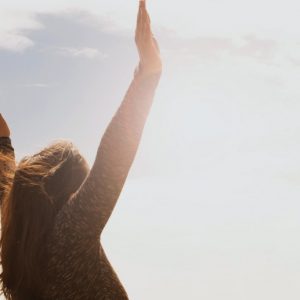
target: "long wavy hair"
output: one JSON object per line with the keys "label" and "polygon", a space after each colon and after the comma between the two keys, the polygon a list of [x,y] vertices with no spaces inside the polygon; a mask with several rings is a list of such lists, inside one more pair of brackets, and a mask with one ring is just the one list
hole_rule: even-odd
{"label": "long wavy hair", "polygon": [[13,154],[8,154],[4,152],[0,152],[0,176],[2,177],[0,181],[0,201],[1,201],[0,205],[2,205],[2,201],[6,196],[9,192],[11,188],[11,185],[13,181],[15,169],[15,159]]}
{"label": "long wavy hair", "polygon": [[23,158],[15,169],[14,177],[9,191],[3,199],[2,210],[2,234],[0,243],[1,251],[2,272],[0,278],[2,285],[2,292],[7,299],[40,299],[47,280],[46,264],[48,259],[47,254],[47,240],[53,227],[55,217],[59,211],[68,200],[72,194],[76,192],[88,174],[88,167],[86,162],[71,142],[60,141],[51,145],[35,155]]}

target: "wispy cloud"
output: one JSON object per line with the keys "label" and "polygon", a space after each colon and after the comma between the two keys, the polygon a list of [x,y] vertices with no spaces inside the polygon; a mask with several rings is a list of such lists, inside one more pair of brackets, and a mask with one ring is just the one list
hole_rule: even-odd
{"label": "wispy cloud", "polygon": [[55,49],[55,52],[61,55],[69,57],[81,58],[94,59],[105,59],[109,56],[106,54],[101,52],[99,49],[86,47],[81,48],[63,47],[59,47]]}
{"label": "wispy cloud", "polygon": [[250,58],[263,63],[270,63],[280,49],[279,48],[279,44],[276,40],[260,38],[254,35],[249,35],[232,38],[208,36],[184,39],[177,36],[162,35],[164,39],[168,40],[167,49],[166,47],[167,52],[173,52],[173,54],[198,60],[207,60],[209,61],[218,59],[226,56]]}
{"label": "wispy cloud", "polygon": [[28,36],[28,32],[35,30],[41,29],[42,25],[36,20],[34,15],[29,13],[24,13],[13,11],[0,11],[0,50],[10,51],[17,52],[22,52],[25,50],[34,46],[34,41]]}
{"label": "wispy cloud", "polygon": [[0,50],[3,50],[17,52],[22,52],[28,48],[32,47],[35,43],[27,37],[14,32],[9,33],[7,32],[1,32],[0,30]]}
{"label": "wispy cloud", "polygon": [[[48,47],[55,48],[55,52],[64,56],[85,58],[92,59],[105,59],[108,55],[93,45],[85,44],[75,46],[66,44],[65,41],[60,40],[61,33],[70,33],[70,40],[75,40],[71,36],[77,37],[77,40],[82,40],[82,36],[77,36],[73,33],[81,34],[76,29],[81,30],[89,28],[92,33],[109,32],[114,28],[114,24],[109,20],[90,13],[84,10],[70,9],[54,13],[22,12],[14,10],[4,10],[0,8],[0,51],[3,50],[13,52],[22,52],[39,44],[38,38],[41,36],[48,36],[49,40],[47,41],[43,39],[42,45],[46,43]],[[52,39],[60,42],[61,44],[51,45]],[[42,30],[41,35],[35,34],[36,30]],[[62,22],[67,27],[61,28]],[[56,36],[51,35],[54,31]],[[71,23],[73,27],[69,27]]]}
{"label": "wispy cloud", "polygon": [[49,88],[53,86],[53,84],[43,83],[25,83],[27,84],[22,84],[18,85],[18,87],[25,88],[41,88],[41,89],[45,88]]}

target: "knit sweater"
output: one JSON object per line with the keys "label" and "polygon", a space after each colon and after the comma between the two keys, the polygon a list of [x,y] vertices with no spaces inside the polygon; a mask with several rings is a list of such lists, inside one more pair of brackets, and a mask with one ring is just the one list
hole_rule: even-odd
{"label": "knit sweater", "polygon": [[[146,76],[137,71],[122,103],[103,135],[94,163],[86,179],[77,192],[71,196],[69,200],[57,214],[54,225],[46,246],[49,253],[46,272],[49,279],[43,295],[39,299],[50,300],[79,300],[88,299],[111,300],[127,300],[128,296],[117,275],[108,260],[101,244],[101,234],[113,210],[121,192],[138,148],[145,123],[151,107],[155,91],[161,74]],[[14,151],[7,138],[5,142],[0,142],[0,151]]]}

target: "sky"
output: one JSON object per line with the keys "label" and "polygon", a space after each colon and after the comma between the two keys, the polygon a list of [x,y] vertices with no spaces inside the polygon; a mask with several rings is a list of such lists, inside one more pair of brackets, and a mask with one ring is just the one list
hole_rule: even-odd
{"label": "sky", "polygon": [[[103,242],[107,254],[128,292],[130,299],[248,300],[281,299],[299,300],[300,295],[300,223],[299,216],[300,202],[300,135],[300,89],[300,34],[299,3],[291,0],[272,2],[268,0],[238,1],[205,0],[163,1],[147,0],[154,32],[159,42],[164,66],[163,74],[135,161],[116,208],[105,230]],[[102,134],[122,100],[132,78],[138,58],[134,43],[134,32],[138,1],[78,0],[42,1],[0,0],[0,110],[9,122],[18,159],[25,155],[34,153],[55,139],[63,138],[72,139],[92,165]]]}

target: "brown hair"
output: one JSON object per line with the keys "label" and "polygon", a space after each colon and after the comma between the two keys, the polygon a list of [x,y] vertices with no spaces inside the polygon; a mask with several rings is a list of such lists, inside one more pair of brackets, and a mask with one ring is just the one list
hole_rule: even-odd
{"label": "brown hair", "polygon": [[11,153],[8,154],[4,152],[0,151],[0,174],[1,178],[0,183],[0,200],[1,202],[8,193],[9,193],[14,176],[15,166],[15,162],[14,155]]}
{"label": "brown hair", "polygon": [[53,144],[35,155],[22,159],[15,171],[13,183],[9,192],[3,200],[1,250],[2,273],[0,277],[2,284],[2,291],[7,299],[32,299],[39,298],[44,287],[47,276],[46,272],[47,252],[46,242],[53,227],[55,216],[69,198],[71,194],[76,192],[86,177],[88,172],[87,164],[72,143],[61,141]]}

